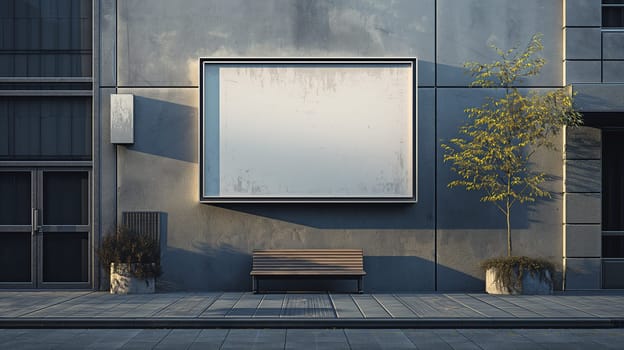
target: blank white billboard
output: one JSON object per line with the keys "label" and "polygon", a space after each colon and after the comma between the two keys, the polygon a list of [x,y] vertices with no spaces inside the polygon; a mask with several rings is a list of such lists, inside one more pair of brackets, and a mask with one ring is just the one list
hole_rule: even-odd
{"label": "blank white billboard", "polygon": [[416,197],[415,181],[416,65],[416,59],[248,59],[201,59],[201,148],[200,200],[207,202],[301,201],[305,202],[366,201],[414,201]]}

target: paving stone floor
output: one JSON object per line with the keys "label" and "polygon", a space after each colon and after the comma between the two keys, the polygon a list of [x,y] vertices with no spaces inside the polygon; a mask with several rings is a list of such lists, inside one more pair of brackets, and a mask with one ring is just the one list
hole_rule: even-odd
{"label": "paving stone floor", "polygon": [[581,349],[624,349],[624,332],[619,329],[533,329],[529,330],[497,329],[408,330],[394,329],[314,329],[299,330],[287,329],[196,329],[159,329],[151,330],[129,329],[111,329],[103,330],[75,329],[65,330],[0,329],[0,348],[5,349],[179,349],[290,349],[297,350],[318,349],[494,349],[564,349],[568,350]]}
{"label": "paving stone floor", "polygon": [[425,319],[446,318],[469,319],[491,319],[504,318],[508,319],[585,318],[624,318],[624,291],[614,292],[603,291],[576,293],[567,292],[546,296],[498,296],[483,294],[410,293],[338,294],[328,293],[306,294],[201,293],[159,293],[148,295],[114,295],[104,292],[80,291],[0,291],[0,319],[57,318],[84,318],[88,319],[109,318],[175,318],[198,319],[233,318],[242,319],[300,318],[321,319]]}

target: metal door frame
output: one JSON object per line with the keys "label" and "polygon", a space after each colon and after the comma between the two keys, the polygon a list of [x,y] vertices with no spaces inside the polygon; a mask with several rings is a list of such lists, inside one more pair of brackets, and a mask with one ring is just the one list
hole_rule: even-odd
{"label": "metal door frame", "polygon": [[30,282],[0,282],[0,288],[31,289],[36,288],[36,279],[37,281],[36,268],[37,241],[35,234],[33,221],[34,217],[34,208],[36,201],[37,169],[33,168],[25,168],[18,167],[14,168],[0,168],[0,172],[5,173],[29,173],[30,179],[30,213],[31,223],[28,225],[0,225],[0,236],[5,232],[16,232],[25,233],[30,232],[31,241],[30,242],[31,251],[30,264]]}
{"label": "metal door frame", "polygon": [[[31,225],[0,225],[0,233],[5,232],[31,232],[31,282],[0,282],[0,288],[31,289],[91,289],[93,284],[93,259],[92,200],[93,196],[92,189],[92,169],[87,167],[6,167],[0,168],[0,172],[29,172],[31,184]],[[44,174],[51,172],[86,172],[88,184],[87,189],[87,225],[46,225],[43,221],[43,182]],[[87,234],[88,243],[87,270],[87,282],[43,282],[43,238],[46,233],[51,234],[55,232],[83,232]]]}

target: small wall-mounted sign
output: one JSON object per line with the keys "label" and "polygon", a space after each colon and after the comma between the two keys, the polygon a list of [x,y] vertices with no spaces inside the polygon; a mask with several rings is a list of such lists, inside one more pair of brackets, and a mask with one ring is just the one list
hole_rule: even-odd
{"label": "small wall-mounted sign", "polygon": [[110,97],[110,123],[111,129],[110,133],[111,143],[116,144],[134,144],[133,118],[134,107],[133,104],[133,94],[112,94]]}

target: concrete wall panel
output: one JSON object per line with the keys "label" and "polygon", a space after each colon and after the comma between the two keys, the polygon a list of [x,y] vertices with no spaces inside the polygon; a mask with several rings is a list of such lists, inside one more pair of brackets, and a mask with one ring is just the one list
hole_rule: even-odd
{"label": "concrete wall panel", "polygon": [[621,98],[624,96],[624,84],[575,84],[572,88],[576,94],[574,102],[577,109],[583,112],[621,112],[624,108],[624,99]]}
{"label": "concrete wall panel", "polygon": [[566,160],[565,163],[566,168],[565,191],[568,192],[601,192],[601,160]]}
{"label": "concrete wall panel", "polygon": [[599,83],[601,80],[601,61],[571,61],[569,60],[564,62],[565,70],[565,74],[566,84],[579,83]]}
{"label": "concrete wall panel", "polygon": [[624,59],[624,33],[620,32],[605,32],[601,35],[603,35],[602,47],[603,51],[603,59]]}
{"label": "concrete wall panel", "polygon": [[[464,291],[483,292],[485,288],[485,274],[478,265],[486,258],[503,255],[505,249],[505,236],[502,229],[496,230],[479,229],[467,230],[448,230],[440,229],[437,234],[437,256],[438,260],[437,279],[437,290],[442,291]],[[491,219],[498,221],[495,217]]]}
{"label": "concrete wall panel", "polygon": [[601,197],[600,193],[565,193],[565,223],[570,224],[584,224],[601,223]]}
{"label": "concrete wall panel", "polygon": [[543,33],[544,50],[541,55],[548,61],[540,75],[520,84],[531,86],[560,86],[562,81],[562,63],[561,59],[562,41],[562,1],[554,1],[531,0],[523,1],[475,0],[455,1],[451,0],[437,0],[437,83],[441,86],[466,86],[471,80],[469,75],[464,73],[463,64],[467,61],[489,62],[497,58],[496,53],[488,46],[493,45],[505,49],[513,47],[524,47],[531,36],[536,33]]}
{"label": "concrete wall panel", "polygon": [[566,290],[573,290],[577,289],[581,290],[588,289],[597,289],[601,288],[601,260],[597,258],[582,258],[574,259],[568,258],[566,261]]}
{"label": "concrete wall panel", "polygon": [[620,61],[602,61],[603,77],[603,82],[608,83],[620,83],[624,82],[624,60]]}
{"label": "concrete wall panel", "polygon": [[564,59],[588,59],[601,60],[601,28],[565,28],[564,31],[565,44]]}
{"label": "concrete wall panel", "polygon": [[594,0],[566,0],[564,5],[565,9],[564,13],[565,17],[565,26],[601,26],[601,3]]}
{"label": "concrete wall panel", "polygon": [[434,85],[434,0],[403,0],[390,3],[379,3],[375,1],[304,1],[286,0],[252,1],[188,0],[182,4],[166,0],[127,0],[119,3],[118,33],[119,47],[133,49],[120,51],[118,57],[120,86],[198,86],[197,58],[203,56],[296,56],[300,57],[319,56],[415,56],[419,58],[419,86],[430,86]]}
{"label": "concrete wall panel", "polygon": [[116,82],[116,45],[117,23],[116,0],[99,0],[100,30],[99,34],[100,42],[100,63],[99,67],[100,75],[100,86],[115,86]]}
{"label": "concrete wall panel", "polygon": [[592,225],[582,225],[568,224],[565,228],[566,241],[565,256],[569,258],[572,257],[600,257],[602,244],[601,245],[602,233],[600,224]]}
{"label": "concrete wall panel", "polygon": [[99,110],[101,121],[100,154],[99,153],[100,165],[100,174],[101,178],[100,189],[101,230],[103,234],[108,233],[116,225],[116,211],[115,206],[116,202],[117,186],[116,182],[117,178],[116,173],[116,146],[110,143],[110,95],[115,93],[115,88],[99,89],[101,102]]}
{"label": "concrete wall panel", "polygon": [[579,127],[570,127],[566,128],[565,154],[565,159],[569,160],[573,159],[577,159],[581,160],[586,159],[601,159],[601,133],[600,129],[581,126]]}

